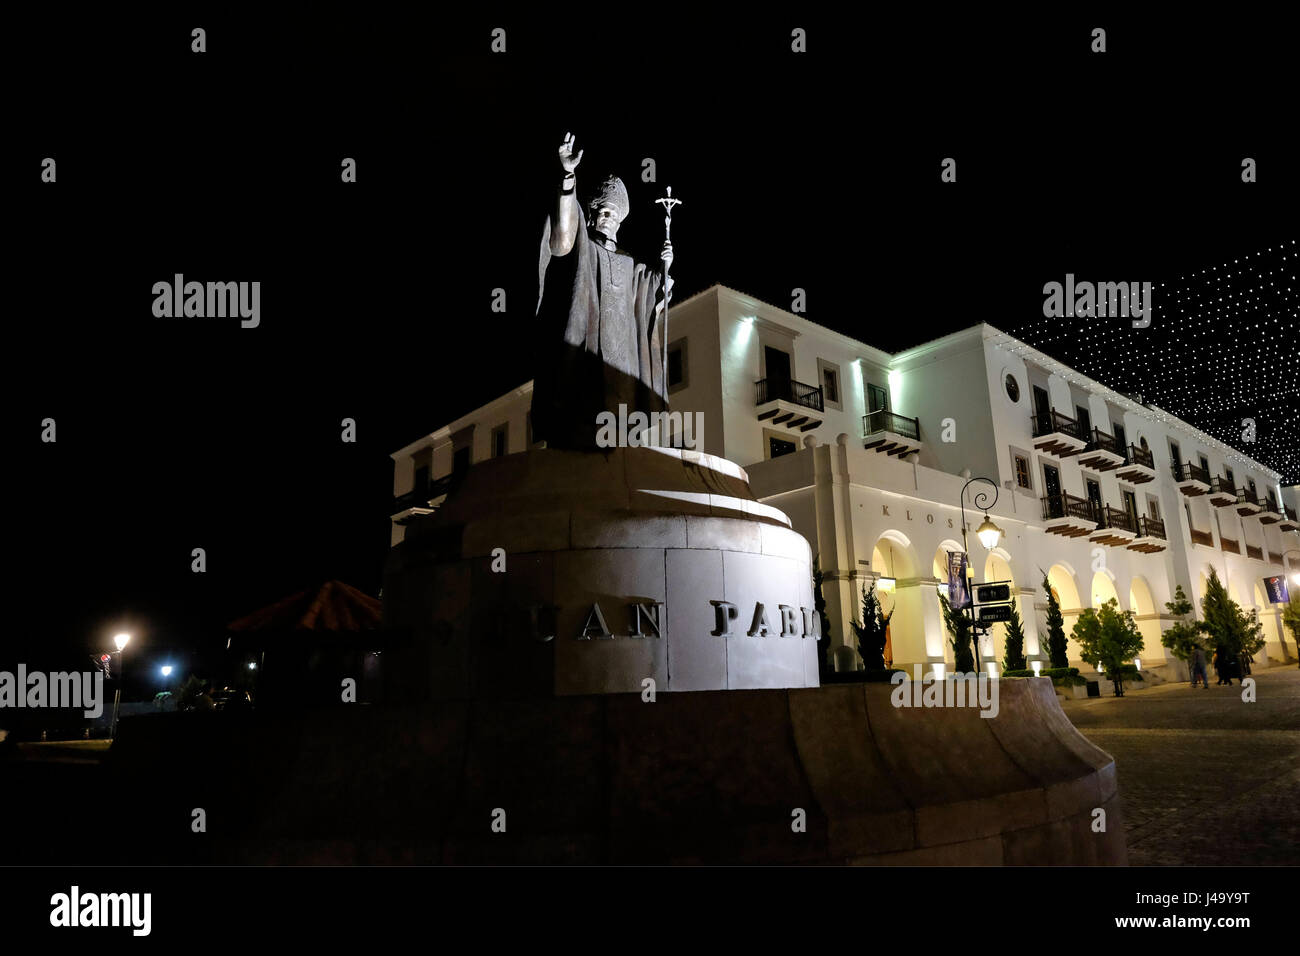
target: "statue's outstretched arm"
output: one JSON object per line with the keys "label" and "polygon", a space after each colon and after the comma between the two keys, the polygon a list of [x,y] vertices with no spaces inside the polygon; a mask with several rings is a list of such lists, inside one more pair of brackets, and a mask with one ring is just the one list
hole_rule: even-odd
{"label": "statue's outstretched arm", "polygon": [[555,256],[566,256],[572,249],[582,222],[581,210],[576,195],[576,167],[580,162],[583,150],[573,151],[574,136],[568,132],[558,151],[559,157],[564,174],[557,197],[557,206],[551,222],[551,253]]}

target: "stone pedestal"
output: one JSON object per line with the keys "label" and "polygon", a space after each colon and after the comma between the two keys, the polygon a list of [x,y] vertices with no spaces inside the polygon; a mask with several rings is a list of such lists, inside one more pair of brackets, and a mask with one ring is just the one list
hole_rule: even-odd
{"label": "stone pedestal", "polygon": [[779,510],[754,500],[743,468],[712,455],[662,448],[618,448],[594,453],[541,449],[494,459],[472,467],[438,513],[411,524],[386,567],[383,595],[385,627],[412,632],[414,646],[426,649],[433,698],[509,697],[818,686],[817,635],[809,545]]}

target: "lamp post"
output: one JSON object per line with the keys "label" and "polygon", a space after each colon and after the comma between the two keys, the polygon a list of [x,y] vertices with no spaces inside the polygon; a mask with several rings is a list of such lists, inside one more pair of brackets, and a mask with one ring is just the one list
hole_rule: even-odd
{"label": "lamp post", "polygon": [[130,640],[130,634],[120,633],[114,637],[114,643],[117,649],[119,660],[118,686],[116,690],[112,726],[111,736],[115,741],[122,693],[122,686],[124,682],[124,649]]}
{"label": "lamp post", "polygon": [[981,491],[976,493],[973,500],[975,507],[985,511],[984,520],[976,530],[976,535],[987,550],[991,550],[999,544],[1004,532],[989,519],[988,510],[996,505],[1000,488],[993,480],[983,477],[973,477],[963,485],[960,495],[963,547],[966,557],[967,595],[970,601],[969,612],[971,623],[977,673],[983,672],[979,649],[979,636],[976,622],[973,583],[974,571],[969,552],[965,506],[965,494],[971,483],[982,482],[988,484],[993,490],[993,502],[987,502],[988,491]]}

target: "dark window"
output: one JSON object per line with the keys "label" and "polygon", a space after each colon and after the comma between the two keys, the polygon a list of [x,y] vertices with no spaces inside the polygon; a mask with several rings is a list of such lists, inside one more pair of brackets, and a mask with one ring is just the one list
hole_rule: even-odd
{"label": "dark window", "polygon": [[1083,406],[1076,406],[1077,422],[1082,435],[1091,437],[1092,429],[1090,414],[1089,410]]}
{"label": "dark window", "polygon": [[667,356],[667,372],[668,384],[670,388],[684,387],[687,383],[687,360],[685,339],[669,345]]}
{"label": "dark window", "polygon": [[1013,403],[1017,403],[1020,396],[1020,391],[1018,383],[1013,375],[1008,373],[1005,379],[1005,387],[1007,395]]}
{"label": "dark window", "polygon": [[826,401],[839,403],[837,376],[835,370],[828,368],[823,368],[823,379],[824,397]]}
{"label": "dark window", "polygon": [[1055,498],[1060,496],[1061,490],[1059,469],[1051,465],[1044,465],[1045,487],[1047,496]]}
{"label": "dark window", "polygon": [[1148,498],[1148,507],[1149,517],[1158,521],[1160,520],[1160,509],[1158,499],[1154,498]]}
{"label": "dark window", "polygon": [[1100,485],[1098,481],[1093,479],[1086,479],[1087,495],[1099,513],[1102,502]]}
{"label": "dark window", "polygon": [[1045,388],[1038,386],[1033,386],[1033,396],[1035,413],[1039,415],[1047,415],[1051,410],[1051,406],[1048,392]]}
{"label": "dark window", "polygon": [[791,378],[791,361],[790,356],[787,352],[767,345],[764,349],[766,368],[766,377],[771,382],[789,382]]}
{"label": "dark window", "polygon": [[769,436],[769,458],[776,458],[796,451],[796,445],[794,442],[775,437],[776,436]]}
{"label": "dark window", "polygon": [[1232,469],[1225,467],[1224,472],[1224,477],[1229,488],[1235,489],[1235,477]]}
{"label": "dark window", "polygon": [[1249,479],[1247,480],[1250,497],[1254,500],[1258,499],[1255,479]]}
{"label": "dark window", "polygon": [[430,477],[430,469],[428,465],[417,467],[415,471],[415,475],[414,490],[421,491],[428,488]]}
{"label": "dark window", "polygon": [[467,471],[470,465],[470,448],[467,446],[455,450],[453,457],[453,474],[458,476]]}
{"label": "dark window", "polygon": [[888,410],[888,393],[886,389],[876,385],[868,385],[868,412]]}
{"label": "dark window", "polygon": [[1024,456],[1016,455],[1014,459],[1016,478],[1019,487],[1027,489],[1031,489],[1031,484],[1028,459]]}
{"label": "dark window", "polygon": [[1182,464],[1180,447],[1178,443],[1171,440],[1170,443],[1170,450],[1172,461],[1179,468],[1180,474],[1182,470]]}
{"label": "dark window", "polygon": [[503,457],[507,452],[507,425],[502,425],[493,430],[492,435],[492,457]]}
{"label": "dark window", "polygon": [[1144,450],[1149,450],[1148,442],[1145,436],[1140,438],[1140,447]]}
{"label": "dark window", "polygon": [[1208,474],[1209,470],[1209,465],[1208,458],[1203,455],[1199,456],[1199,462],[1200,468]]}
{"label": "dark window", "polygon": [[1116,447],[1123,453],[1127,453],[1127,444],[1125,431],[1122,425],[1112,423],[1112,432],[1116,443]]}
{"label": "dark window", "polygon": [[1133,491],[1123,490],[1122,495],[1126,509],[1136,529],[1138,514],[1137,505],[1135,495]]}

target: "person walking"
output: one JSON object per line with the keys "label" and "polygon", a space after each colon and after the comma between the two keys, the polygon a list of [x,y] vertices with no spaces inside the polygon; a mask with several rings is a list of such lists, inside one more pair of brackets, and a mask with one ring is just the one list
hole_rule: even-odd
{"label": "person walking", "polygon": [[1213,660],[1213,664],[1217,677],[1216,685],[1231,684],[1230,678],[1224,679],[1227,673],[1227,663],[1225,649],[1221,646],[1216,648]]}
{"label": "person walking", "polygon": [[1192,658],[1192,685],[1193,690],[1197,686],[1198,678],[1204,689],[1208,689],[1207,664],[1205,652],[1202,647],[1198,646],[1194,650]]}

